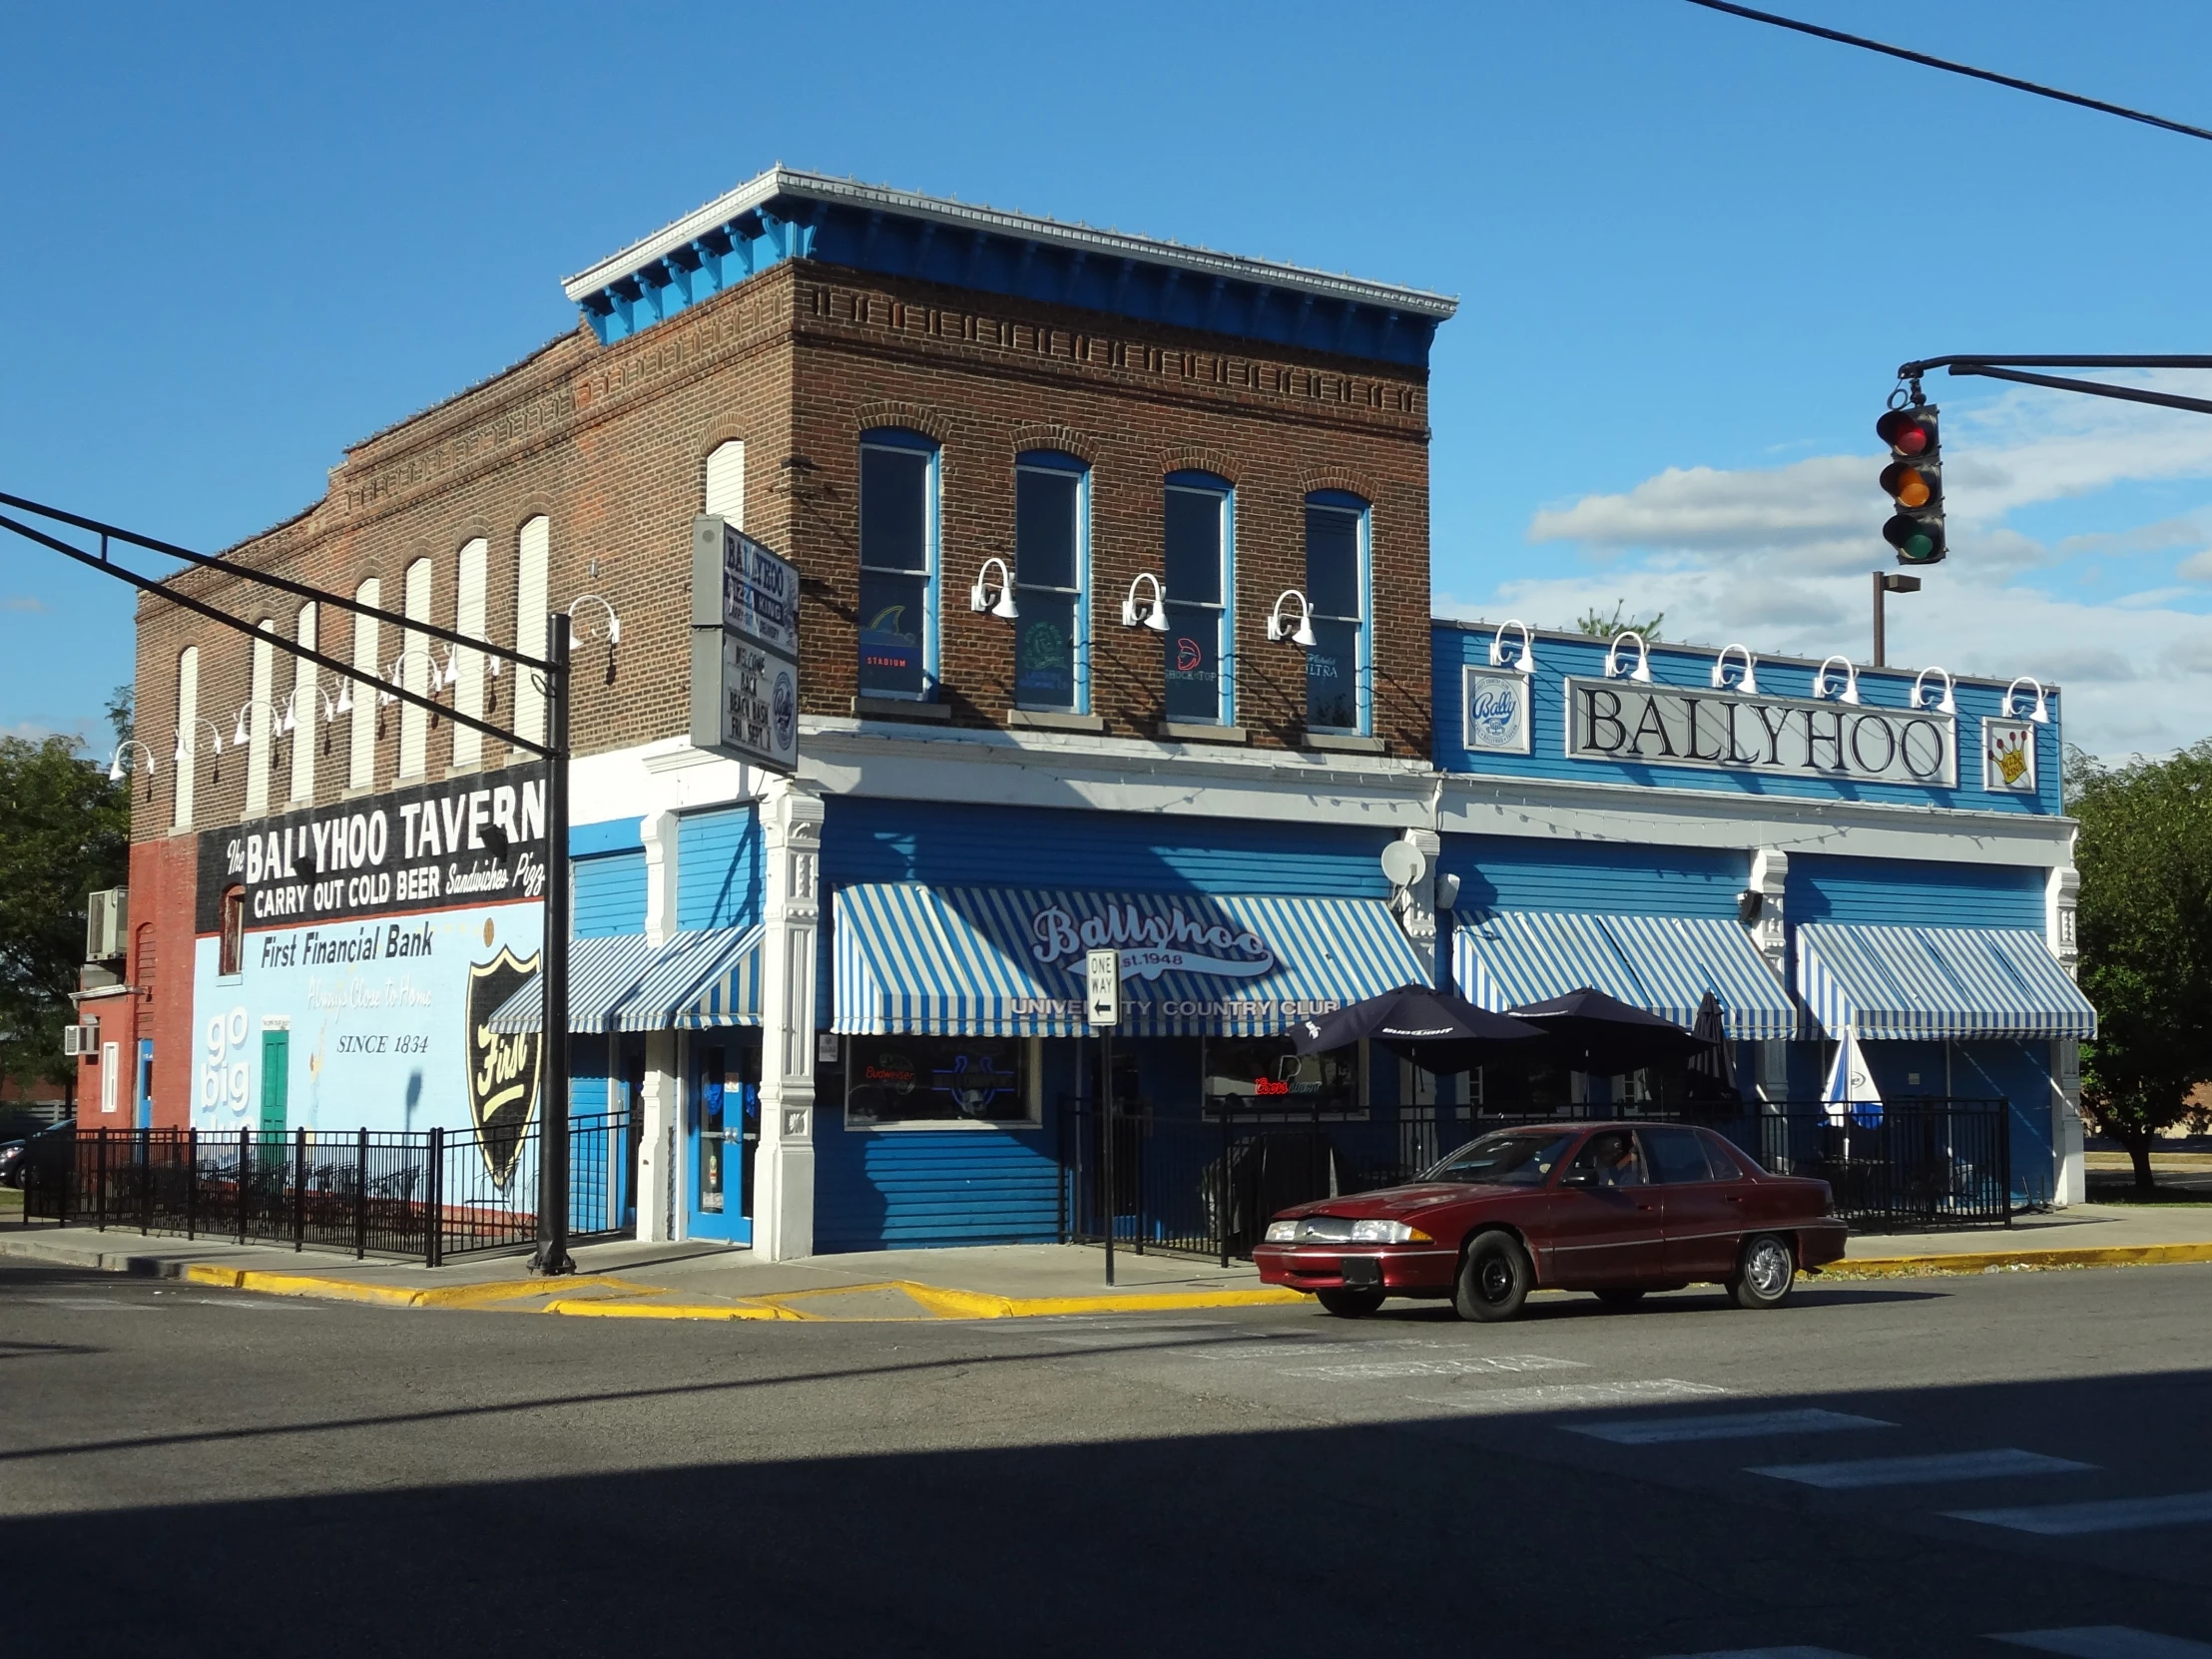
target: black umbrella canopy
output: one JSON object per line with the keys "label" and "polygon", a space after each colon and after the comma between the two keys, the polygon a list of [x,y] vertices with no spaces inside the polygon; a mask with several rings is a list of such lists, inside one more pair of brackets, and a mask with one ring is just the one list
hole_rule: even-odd
{"label": "black umbrella canopy", "polygon": [[1723,1010],[1713,992],[1709,989],[1701,999],[1691,1030],[1692,1034],[1712,1046],[1691,1055],[1687,1066],[1692,1076],[1693,1099],[1709,1095],[1720,1100],[1740,1099],[1732,1050],[1727,1040]]}
{"label": "black umbrella canopy", "polygon": [[1548,1057],[1568,1069],[1609,1077],[1708,1051],[1712,1044],[1679,1025],[1585,986],[1563,996],[1511,1009],[1513,1016],[1541,1029],[1548,1039]]}
{"label": "black umbrella canopy", "polygon": [[1406,985],[1330,1013],[1301,1018],[1293,1027],[1294,1044],[1300,1053],[1320,1053],[1367,1038],[1431,1073],[1448,1074],[1499,1061],[1508,1052],[1525,1053],[1544,1034],[1540,1028],[1511,1016],[1482,1009],[1460,997],[1421,985]]}

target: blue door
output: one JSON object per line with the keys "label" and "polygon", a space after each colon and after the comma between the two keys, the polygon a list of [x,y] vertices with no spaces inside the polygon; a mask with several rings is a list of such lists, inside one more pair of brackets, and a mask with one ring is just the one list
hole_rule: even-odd
{"label": "blue door", "polygon": [[751,1154],[759,1133],[758,1040],[745,1041],[745,1034],[734,1032],[695,1036],[691,1042],[686,1094],[688,1146],[688,1236],[747,1244],[752,1241],[751,1198]]}
{"label": "blue door", "polygon": [[152,1127],[152,1072],[154,1045],[152,1039],[141,1039],[137,1046],[137,1060],[134,1083],[134,1126],[143,1129]]}

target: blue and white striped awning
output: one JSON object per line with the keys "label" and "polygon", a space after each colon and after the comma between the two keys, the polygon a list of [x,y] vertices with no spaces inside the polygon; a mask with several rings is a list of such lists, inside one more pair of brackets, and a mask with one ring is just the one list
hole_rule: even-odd
{"label": "blue and white striped awning", "polygon": [[1797,928],[1797,982],[1807,1006],[1830,1037],[1854,1034],[1863,1040],[1998,1037],[2092,1038],[2096,1030],[2096,1013],[2035,931],[2021,928],[1979,929],[1807,923]]}
{"label": "blue and white striped awning", "polygon": [[[570,959],[569,1031],[574,1032],[645,1031],[760,1024],[761,927],[680,931],[657,949],[641,933],[574,939]],[[542,1022],[542,985],[535,975],[495,1011],[487,1023],[493,1031],[509,1034],[538,1031]]]}
{"label": "blue and white striped awning", "polygon": [[834,1031],[851,1034],[1078,1035],[1085,1033],[1085,951],[1113,945],[1122,953],[1122,1032],[1134,1035],[1263,1035],[1281,1032],[1300,1016],[1333,1009],[1429,976],[1383,902],[1359,899],[940,887],[902,883],[846,885],[833,895]]}
{"label": "blue and white striped awning", "polygon": [[1458,991],[1479,1006],[1501,1011],[1589,987],[1682,1025],[1690,1026],[1708,989],[1722,1008],[1724,1031],[1733,1040],[1786,1040],[1798,1034],[1797,1009],[1741,925],[1728,919],[1505,911],[1460,916],[1454,931],[1454,969]]}

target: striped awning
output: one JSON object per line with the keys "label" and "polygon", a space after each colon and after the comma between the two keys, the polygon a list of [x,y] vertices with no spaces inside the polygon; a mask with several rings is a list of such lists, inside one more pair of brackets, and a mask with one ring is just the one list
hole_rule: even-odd
{"label": "striped awning", "polygon": [[1831,1038],[1851,1033],[1863,1040],[1998,1037],[2092,1038],[2096,1030],[2095,1012],[2034,930],[1980,929],[1806,923],[1797,929],[1797,981],[1809,1010]]}
{"label": "striped awning", "polygon": [[[646,1031],[760,1024],[761,927],[680,931],[657,949],[641,934],[588,937],[571,942],[569,1028],[571,1032]],[[535,975],[494,1012],[487,1024],[500,1033],[535,1032],[542,1024],[542,985]]]}
{"label": "striped awning", "polygon": [[1788,1040],[1799,1031],[1796,1007],[1740,924],[1724,919],[1547,912],[1498,912],[1461,915],[1454,931],[1454,968],[1458,991],[1479,1006],[1503,1011],[1587,986],[1688,1028],[1709,989],[1721,1007],[1725,1033],[1733,1040]]}
{"label": "striped awning", "polygon": [[900,883],[847,885],[833,894],[834,1031],[851,1034],[1082,1035],[1085,1025],[1085,952],[1110,945],[1121,952],[1122,1033],[1137,1035],[1266,1035],[1281,1032],[1302,1015],[1327,1011],[1429,976],[1383,902],[1364,899],[941,887]]}

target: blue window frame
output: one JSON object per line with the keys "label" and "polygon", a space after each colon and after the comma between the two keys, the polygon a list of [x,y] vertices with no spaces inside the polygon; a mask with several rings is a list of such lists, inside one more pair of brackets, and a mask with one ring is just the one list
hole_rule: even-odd
{"label": "blue window frame", "polygon": [[862,696],[925,700],[934,698],[938,679],[938,623],[940,574],[939,451],[937,443],[921,434],[893,427],[865,431],[860,440],[858,690]]}
{"label": "blue window frame", "polygon": [[1019,615],[1015,628],[1015,703],[1018,708],[1084,714],[1089,713],[1089,469],[1079,458],[1056,451],[1037,450],[1017,455],[1015,475],[1015,575]]}
{"label": "blue window frame", "polygon": [[1373,713],[1371,512],[1367,501],[1343,491],[1317,491],[1306,496],[1306,595],[1311,606],[1316,645],[1307,653],[1307,729],[1312,732],[1366,735],[1372,731]]}
{"label": "blue window frame", "polygon": [[1176,471],[1165,479],[1163,554],[1166,621],[1164,674],[1166,719],[1175,723],[1234,725],[1234,488],[1227,480],[1203,471]]}

